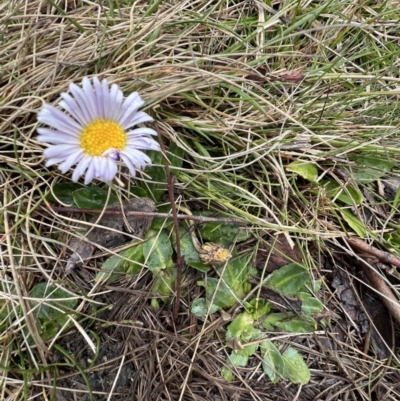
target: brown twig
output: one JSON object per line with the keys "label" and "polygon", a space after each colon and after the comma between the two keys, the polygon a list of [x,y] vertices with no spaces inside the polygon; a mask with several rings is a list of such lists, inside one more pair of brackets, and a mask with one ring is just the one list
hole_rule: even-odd
{"label": "brown twig", "polygon": [[[171,175],[169,167],[169,163],[166,154],[165,147],[162,140],[162,136],[159,134],[158,138],[160,145],[161,150],[164,160],[165,169],[167,177],[169,199],[171,207],[173,220],[174,220],[174,228],[176,239],[176,247],[177,259],[176,268],[177,272],[176,281],[176,297],[175,304],[173,312],[173,322],[176,324],[179,311],[181,291],[182,272],[183,266],[183,259],[181,253],[180,240],[179,221],[177,217],[177,210],[175,202],[174,190],[175,178]],[[157,133],[159,129],[157,122],[155,122],[155,126]]]}
{"label": "brown twig", "polygon": [[396,321],[400,324],[400,305],[398,300],[384,280],[381,274],[376,271],[373,266],[376,266],[378,261],[384,264],[392,264],[400,267],[400,260],[389,253],[378,249],[358,238],[350,237],[346,239],[347,243],[356,251],[359,257],[359,264],[367,278],[372,288],[375,289],[382,302]]}
{"label": "brown twig", "polygon": [[[168,218],[168,219],[175,218],[179,220],[194,220],[203,223],[213,222],[229,224],[234,224],[249,225],[249,223],[239,219],[231,218],[215,217],[201,216],[182,214],[176,214],[176,216],[172,213],[145,212],[139,211],[131,211],[125,212],[125,216],[153,217]],[[51,206],[51,209],[56,212],[77,213],[100,214],[120,215],[122,211],[116,210],[108,210],[79,208],[73,207]],[[270,221],[267,218],[266,221]]]}
{"label": "brown twig", "polygon": [[393,317],[397,323],[400,323],[400,308],[399,301],[392,292],[389,287],[385,282],[383,278],[369,263],[365,263],[364,261],[360,261],[360,265],[364,273],[367,277],[371,285],[376,291],[382,302],[387,308],[389,312]]}
{"label": "brown twig", "polygon": [[352,237],[348,237],[350,238],[346,238],[347,243],[353,248],[357,250],[371,255],[375,257],[382,263],[387,264],[391,264],[400,267],[400,260],[388,252],[382,251],[375,247],[366,243],[362,240],[358,238]]}

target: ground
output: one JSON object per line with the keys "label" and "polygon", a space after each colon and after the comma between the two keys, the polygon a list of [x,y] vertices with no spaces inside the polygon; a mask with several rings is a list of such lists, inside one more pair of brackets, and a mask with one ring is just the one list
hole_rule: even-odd
{"label": "ground", "polygon": [[[9,400],[265,400],[279,401],[290,400],[400,400],[398,352],[400,237],[398,229],[399,186],[399,58],[398,1],[230,1],[135,1],[129,0],[5,1],[0,4],[0,126],[0,195],[1,268],[0,273],[0,399]],[[72,169],[63,175],[56,165],[47,167],[43,151],[48,146],[37,141],[37,114],[46,102],[56,106],[72,82],[80,85],[84,77],[105,79],[121,88],[125,96],[137,90],[145,101],[143,108],[156,121],[145,125],[156,130],[163,152],[148,152],[154,164],[133,176],[121,162],[116,179],[111,184],[96,180],[90,185],[72,182]],[[151,198],[162,215],[138,216],[153,225],[135,237],[124,223],[117,226],[124,241],[115,248],[100,244],[94,256],[66,272],[64,267],[71,256],[71,238],[85,238],[99,223],[108,203],[123,204],[134,197]],[[201,264],[195,240],[226,246],[232,259]],[[268,375],[265,361],[276,363]]]}

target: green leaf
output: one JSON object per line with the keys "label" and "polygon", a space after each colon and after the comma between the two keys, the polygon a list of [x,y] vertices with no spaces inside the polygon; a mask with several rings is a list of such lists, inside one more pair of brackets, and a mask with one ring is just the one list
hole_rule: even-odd
{"label": "green leaf", "polygon": [[[198,253],[194,247],[190,232],[189,232],[187,227],[179,226],[180,244],[180,248],[181,254],[187,264],[192,262],[197,263],[201,263]],[[173,244],[176,252],[176,236],[174,230],[172,236],[173,240]]]}
{"label": "green leaf", "polygon": [[[229,247],[234,241],[240,242],[248,239],[251,234],[249,230],[244,229],[240,227],[236,224],[226,224],[214,222],[209,222],[199,227],[199,232],[202,238],[207,241],[221,244],[221,245]],[[206,212],[208,213],[202,213],[202,215],[208,216],[212,213]]]}
{"label": "green leaf", "polygon": [[200,286],[204,286],[206,290],[206,296],[207,302],[212,303],[223,309],[228,309],[237,303],[237,299],[232,289],[223,282],[216,278],[208,277],[203,281],[199,281],[197,284]]}
{"label": "green leaf", "polygon": [[191,303],[191,313],[197,317],[202,318],[206,316],[208,314],[212,314],[216,312],[221,308],[213,304],[209,305],[204,298],[198,298]]}
{"label": "green leaf", "polygon": [[[257,328],[252,325],[247,325],[244,329],[241,335],[241,340],[245,343],[251,342],[262,339],[263,338],[263,334],[261,330]],[[258,344],[255,344],[257,347],[258,349]]]}
{"label": "green leaf", "polygon": [[183,163],[183,159],[185,152],[183,148],[179,147],[177,143],[173,142],[172,142],[169,147],[167,153],[171,171],[173,171],[174,167],[179,169],[182,167]]}
{"label": "green leaf", "polygon": [[137,186],[133,186],[132,188],[131,186],[130,193],[132,194],[136,197],[143,198],[148,197],[148,193],[144,188]]}
{"label": "green leaf", "polygon": [[314,319],[310,318],[302,317],[294,317],[288,320],[278,321],[273,324],[280,329],[284,331],[295,333],[309,333],[315,331],[317,328],[317,324]]}
{"label": "green leaf", "polygon": [[299,293],[298,294],[298,298],[302,301],[302,305],[301,307],[304,314],[309,316],[320,312],[324,309],[324,307],[320,300],[319,300],[310,294],[305,292],[301,292]]}
{"label": "green leaf", "polygon": [[242,349],[240,350],[233,350],[229,356],[228,359],[228,363],[229,363],[234,366],[239,367],[243,367],[247,366],[249,357],[248,358],[247,352]]}
{"label": "green leaf", "polygon": [[176,285],[176,277],[177,273],[176,269],[173,265],[172,267],[168,267],[158,272],[156,279],[153,286],[153,291],[161,296],[169,296],[174,294]]}
{"label": "green leaf", "polygon": [[286,166],[286,170],[297,174],[301,176],[305,179],[311,182],[315,182],[315,181],[318,176],[318,171],[314,164],[307,162],[299,161],[295,161]]}
{"label": "green leaf", "polygon": [[293,384],[307,384],[310,380],[311,375],[309,370],[302,357],[294,347],[290,347],[283,353],[284,368],[283,375],[290,380]]}
{"label": "green leaf", "polygon": [[112,204],[118,202],[118,198],[115,194],[111,193],[109,197],[107,205],[106,204],[108,195],[108,191],[97,187],[85,187],[79,189],[72,192],[73,199],[75,203],[79,208],[86,209],[103,209],[104,207]]}
{"label": "green leaf", "polygon": [[[158,230],[162,229],[166,229],[172,226],[173,226],[173,218],[155,217],[153,220],[151,227]],[[166,205],[157,206],[157,211],[160,213],[172,213],[170,204],[164,204]]]}
{"label": "green leaf", "polygon": [[232,338],[234,337],[240,339],[242,335],[243,332],[247,326],[253,327],[253,322],[254,322],[250,314],[249,314],[245,312],[239,315],[228,325],[226,335],[226,341],[228,341]]}
{"label": "green leaf", "polygon": [[310,278],[308,270],[299,265],[300,264],[292,263],[273,272],[266,282],[267,287],[277,291],[284,295],[296,295],[306,282],[310,282]]}
{"label": "green leaf", "polygon": [[69,314],[74,313],[71,311],[77,304],[77,299],[72,298],[71,294],[56,285],[43,282],[34,286],[30,293],[30,297],[36,299],[30,301],[37,321],[41,323],[41,331],[45,339],[54,336],[65,323],[67,323]]}
{"label": "green leaf", "polygon": [[227,381],[233,381],[234,379],[234,373],[228,368],[224,366],[222,368],[220,373],[223,378]]}
{"label": "green leaf", "polygon": [[257,320],[264,316],[270,311],[271,307],[270,303],[265,300],[261,298],[255,298],[245,305],[246,309],[251,315],[254,320]]}
{"label": "green leaf", "polygon": [[[318,293],[321,289],[322,285],[322,280],[320,279],[316,280],[312,280],[311,284],[312,284],[309,288],[311,288],[314,293]],[[306,290],[309,291],[308,289]]]}
{"label": "green leaf", "polygon": [[160,270],[164,269],[168,266],[172,266],[172,248],[170,240],[167,235],[165,231],[148,230],[146,234],[147,241],[143,243],[143,253],[147,264],[149,269],[153,274],[157,274]]}
{"label": "green leaf", "polygon": [[146,174],[151,177],[151,181],[141,181],[138,185],[142,188],[147,192],[148,196],[152,198],[157,202],[165,192],[167,189],[167,179],[164,164],[164,160],[161,152],[154,151],[150,151],[146,154],[151,158],[153,165],[146,168]]}
{"label": "green leaf", "polygon": [[57,308],[65,312],[68,309],[73,309],[77,303],[77,299],[73,299],[71,294],[63,289],[53,284],[43,282],[35,285],[30,293],[30,298],[35,298],[39,299],[31,302],[34,305],[40,305],[35,309],[35,313],[38,318],[48,319],[57,317],[62,313],[54,308]]}
{"label": "green leaf", "polygon": [[276,326],[277,322],[279,322],[289,318],[290,317],[294,316],[294,314],[290,312],[286,313],[279,312],[273,313],[272,313],[268,315],[267,316],[263,321],[261,326],[270,331],[275,331],[274,326]]}
{"label": "green leaf", "polygon": [[364,238],[366,233],[366,229],[364,225],[357,217],[352,214],[349,210],[340,208],[340,212],[343,218],[350,227],[357,233],[359,237]]}
{"label": "green leaf", "polygon": [[386,159],[385,156],[379,155],[367,155],[363,156],[359,155],[356,155],[350,158],[357,163],[352,170],[351,175],[357,182],[364,184],[375,181],[382,177],[396,165],[396,162],[393,162]]}
{"label": "green leaf", "polygon": [[282,356],[276,346],[270,341],[263,341],[260,345],[261,356],[263,359],[262,365],[264,373],[268,376],[273,383],[277,383],[279,381],[282,374],[284,370],[284,361]]}
{"label": "green leaf", "polygon": [[400,249],[400,231],[398,230],[390,232],[384,234],[383,236],[385,240],[390,246],[391,247],[395,248],[399,253]]}
{"label": "green leaf", "polygon": [[188,262],[187,265],[199,271],[203,272],[207,272],[212,268],[208,265],[203,264],[205,263],[200,262],[196,262],[190,261],[192,262]]}
{"label": "green leaf", "polygon": [[325,184],[325,189],[327,196],[331,199],[339,200],[346,204],[351,206],[356,205],[360,205],[362,201],[363,197],[360,191],[352,186],[348,183],[342,186],[337,182],[333,180],[328,180]]}
{"label": "green leaf", "polygon": [[72,193],[76,190],[84,188],[81,184],[75,183],[66,182],[64,183],[56,183],[53,187],[53,193],[50,192],[46,197],[48,201],[66,204],[70,206],[76,206],[73,198]]}
{"label": "green leaf", "polygon": [[95,280],[96,282],[109,283],[119,278],[122,274],[127,273],[134,275],[138,274],[142,268],[144,262],[143,249],[143,245],[142,243],[122,251],[118,255],[114,255],[107,259],[103,264],[100,272],[97,273]]}
{"label": "green leaf", "polygon": [[226,267],[224,267],[217,270],[222,273],[222,276],[227,285],[229,285],[234,291],[239,299],[244,298],[250,290],[252,286],[248,286],[248,281],[250,278],[249,270],[251,266],[250,265],[251,256],[247,256],[240,258],[234,258],[229,261]]}
{"label": "green leaf", "polygon": [[[255,354],[255,353],[259,347],[259,345],[257,344],[251,344],[249,345],[244,345],[242,349],[241,350],[242,355],[249,357]],[[257,330],[256,328],[255,330]]]}

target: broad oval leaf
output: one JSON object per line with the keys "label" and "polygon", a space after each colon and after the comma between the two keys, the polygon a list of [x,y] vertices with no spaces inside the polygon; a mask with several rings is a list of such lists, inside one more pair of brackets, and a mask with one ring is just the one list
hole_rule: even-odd
{"label": "broad oval leaf", "polygon": [[127,273],[134,275],[140,272],[143,266],[144,259],[143,252],[143,243],[131,247],[121,252],[117,255],[113,255],[104,262],[101,268],[101,271],[97,273],[95,280],[96,282],[109,283],[119,278],[122,274]]}
{"label": "broad oval leaf", "polygon": [[228,358],[228,362],[232,365],[238,367],[243,367],[247,366],[249,357],[248,358],[247,352],[242,349],[243,350],[233,350],[229,356]]}
{"label": "broad oval leaf", "polygon": [[247,326],[253,327],[253,322],[254,322],[250,314],[249,314],[245,312],[239,315],[228,325],[226,335],[226,341],[228,341],[233,337],[240,339],[242,335],[243,332]]}
{"label": "broad oval leaf", "polygon": [[222,368],[220,373],[223,378],[227,381],[233,381],[234,379],[234,373],[228,368],[224,366]]}
{"label": "broad oval leaf", "polygon": [[53,337],[59,330],[63,326],[68,322],[69,315],[73,313],[72,309],[76,306],[78,301],[69,293],[56,285],[43,282],[34,286],[30,293],[30,297],[35,299],[30,301],[33,307],[32,308],[37,320],[41,322],[41,334],[45,339]]}
{"label": "broad oval leaf", "polygon": [[362,238],[364,238],[366,233],[366,228],[364,224],[355,216],[348,210],[347,209],[343,209],[339,207],[340,211],[341,214],[343,218],[352,229]]}
{"label": "broad oval leaf", "polygon": [[198,298],[191,303],[191,313],[197,317],[202,318],[206,316],[207,314],[211,314],[217,312],[221,308],[214,304],[210,305],[208,304],[205,298]]}
{"label": "broad oval leaf", "polygon": [[228,309],[237,303],[237,298],[233,290],[220,280],[216,278],[211,277],[207,277],[204,282],[199,280],[198,285],[205,287],[206,291],[206,296],[207,302],[212,303],[224,309]]}
{"label": "broad oval leaf", "polygon": [[148,230],[146,234],[147,241],[143,245],[143,254],[145,258],[145,261],[149,269],[153,274],[157,274],[160,270],[164,269],[168,266],[172,266],[172,248],[170,240],[167,235],[165,231]]}
{"label": "broad oval leaf", "polygon": [[168,159],[170,164],[170,168],[173,172],[174,168],[181,168],[183,164],[185,152],[183,148],[179,147],[177,143],[173,142],[169,145],[168,152],[167,151]]}
{"label": "broad oval leaf", "polygon": [[314,319],[310,318],[300,317],[294,317],[288,320],[278,321],[274,323],[275,326],[284,331],[295,333],[309,333],[315,331],[317,328],[317,324]]}
{"label": "broad oval leaf", "polygon": [[349,184],[342,186],[337,182],[333,180],[328,180],[325,185],[325,189],[327,196],[331,199],[337,199],[350,206],[355,205],[360,205],[362,201],[363,197],[361,193],[358,189],[354,187]]}
{"label": "broad oval leaf", "polygon": [[[207,241],[218,243],[224,246],[228,246],[232,244],[235,239],[237,243],[248,239],[251,234],[247,229],[242,228],[236,224],[226,224],[214,222],[209,222],[199,227],[199,231],[202,238]],[[208,216],[212,214],[208,212],[201,214]]]}
{"label": "broad oval leaf", "polygon": [[260,344],[261,357],[263,358],[262,365],[264,373],[270,378],[271,382],[276,383],[280,380],[284,370],[284,361],[282,356],[276,346],[270,341],[265,341]]}
{"label": "broad oval leaf", "polygon": [[301,292],[297,295],[302,302],[301,309],[302,307],[302,312],[306,315],[312,315],[321,312],[324,308],[322,302],[310,294],[308,293]]}
{"label": "broad oval leaf", "polygon": [[57,183],[53,186],[52,191],[47,195],[47,199],[51,202],[58,202],[72,206],[76,206],[72,195],[74,191],[84,188],[81,184],[68,182],[64,182],[62,183]]}
{"label": "broad oval leaf", "polygon": [[155,292],[159,295],[164,297],[165,296],[169,296],[175,293],[176,279],[176,269],[173,265],[172,267],[168,267],[162,270],[158,271],[156,279],[153,286],[153,292]]}
{"label": "broad oval leaf", "polygon": [[377,180],[383,176],[389,171],[396,165],[396,161],[391,161],[387,160],[385,156],[369,154],[370,155],[355,155],[351,157],[356,163],[352,170],[351,175],[356,181],[365,184]]}
{"label": "broad oval leaf", "polygon": [[301,384],[306,385],[310,380],[311,374],[307,366],[302,357],[294,347],[290,347],[283,353],[284,368],[283,375],[290,380],[293,384]]}
{"label": "broad oval leaf", "polygon": [[163,156],[161,152],[152,151],[148,151],[147,154],[151,158],[153,165],[146,168],[146,174],[151,177],[151,181],[140,181],[138,185],[145,190],[149,197],[157,201],[158,201],[165,192],[167,188],[167,182]]}
{"label": "broad oval leaf", "polygon": [[30,297],[37,299],[31,301],[33,305],[38,305],[35,309],[35,314],[38,318],[47,320],[59,317],[64,312],[75,307],[78,301],[70,293],[55,285],[44,282],[35,285],[30,293]]}
{"label": "broad oval leaf", "polygon": [[86,187],[78,189],[72,192],[73,199],[75,203],[79,208],[86,209],[103,209],[104,207],[112,204],[118,202],[118,198],[115,194],[111,193],[108,199],[108,203],[107,204],[108,191],[97,187]]}
{"label": "broad oval leaf", "polygon": [[[188,227],[184,227],[180,226],[179,228],[180,242],[180,248],[181,254],[187,264],[192,262],[197,263],[201,263],[198,253],[194,247],[190,231],[189,231]],[[173,244],[176,252],[176,236],[174,230],[172,236],[173,240]]]}
{"label": "broad oval leaf", "polygon": [[318,176],[318,171],[316,167],[313,163],[300,161],[295,161],[286,166],[287,171],[293,172],[301,176],[305,179],[311,182],[315,182],[315,181]]}
{"label": "broad oval leaf", "polygon": [[266,286],[270,288],[279,292],[284,295],[293,295],[297,294],[307,281],[310,281],[310,276],[308,270],[299,265],[295,263],[291,263],[273,272],[266,282]]}

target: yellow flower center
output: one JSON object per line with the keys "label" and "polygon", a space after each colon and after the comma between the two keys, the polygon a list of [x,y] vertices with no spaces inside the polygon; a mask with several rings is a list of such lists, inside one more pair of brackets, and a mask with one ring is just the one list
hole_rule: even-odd
{"label": "yellow flower center", "polygon": [[103,119],[99,119],[93,121],[84,127],[80,135],[80,141],[81,147],[89,156],[101,156],[107,149],[115,149],[120,151],[124,149],[126,145],[127,139],[125,132],[119,124],[113,121]]}

